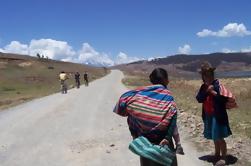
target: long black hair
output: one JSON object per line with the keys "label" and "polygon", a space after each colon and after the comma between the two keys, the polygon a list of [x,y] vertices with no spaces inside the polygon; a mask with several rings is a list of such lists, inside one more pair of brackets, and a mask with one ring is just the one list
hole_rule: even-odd
{"label": "long black hair", "polygon": [[166,82],[168,79],[168,74],[166,70],[162,68],[155,68],[149,76],[150,82],[153,84],[160,84],[166,87],[167,86],[166,83],[168,82]]}

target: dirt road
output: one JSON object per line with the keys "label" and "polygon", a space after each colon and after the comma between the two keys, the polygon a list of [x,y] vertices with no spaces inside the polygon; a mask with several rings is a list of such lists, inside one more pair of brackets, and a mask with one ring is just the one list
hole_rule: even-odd
{"label": "dirt road", "polygon": [[[118,98],[126,89],[121,82],[123,75],[120,71],[112,71],[112,73],[105,77],[95,81],[88,87],[81,86],[81,88],[70,90],[67,95],[60,94],[56,94],[29,102],[10,109],[1,111],[0,116],[0,165],[3,166],[93,166],[135,166],[139,165],[139,161],[138,157],[131,153],[128,149],[128,144],[131,140],[129,132],[127,128],[126,119],[118,116],[112,112],[112,110]],[[189,149],[189,153],[184,156],[178,156],[179,161],[179,165],[184,166],[204,165],[198,159],[197,154],[188,144],[184,143],[185,151]]]}

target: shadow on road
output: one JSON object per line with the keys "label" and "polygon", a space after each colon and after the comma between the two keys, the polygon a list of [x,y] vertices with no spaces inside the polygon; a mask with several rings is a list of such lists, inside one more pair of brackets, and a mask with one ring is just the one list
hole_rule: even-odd
{"label": "shadow on road", "polygon": [[[214,166],[218,160],[219,162],[219,159],[212,155],[207,155],[199,157],[200,160],[206,161],[213,164]],[[238,160],[238,158],[232,155],[227,155],[226,160],[226,165],[230,165],[235,164]]]}

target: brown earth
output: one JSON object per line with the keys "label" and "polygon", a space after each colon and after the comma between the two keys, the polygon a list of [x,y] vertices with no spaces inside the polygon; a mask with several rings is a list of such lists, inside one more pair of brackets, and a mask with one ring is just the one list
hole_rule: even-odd
{"label": "brown earth", "polygon": [[65,62],[58,61],[47,59],[43,59],[29,56],[13,54],[8,54],[0,53],[0,109],[6,108],[12,106],[25,102],[38,97],[46,96],[55,92],[59,92],[60,88],[60,83],[58,79],[58,75],[62,70],[69,74],[70,79],[68,80],[68,84],[71,88],[75,86],[74,78],[74,74],[77,70],[81,74],[82,78],[81,83],[83,83],[83,75],[86,70],[88,72],[90,81],[92,81],[98,78],[105,76],[110,71],[105,68],[92,67],[90,66],[80,64]]}

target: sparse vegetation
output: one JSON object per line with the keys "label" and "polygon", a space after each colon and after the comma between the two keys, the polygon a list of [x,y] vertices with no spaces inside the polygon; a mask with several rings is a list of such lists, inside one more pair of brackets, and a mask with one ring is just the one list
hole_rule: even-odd
{"label": "sparse vegetation", "polygon": [[[250,164],[251,162],[249,158],[251,141],[251,124],[250,120],[251,116],[250,110],[251,96],[251,78],[230,78],[226,79],[220,79],[221,82],[235,94],[239,108],[228,111],[230,124],[233,134],[228,144],[231,149],[229,149],[230,153],[235,154],[239,159],[239,165],[245,166]],[[187,132],[187,131],[192,133],[187,133],[190,140],[195,143],[198,149],[208,150],[213,149],[212,142],[208,141],[202,137],[202,133],[203,129],[201,117],[201,104],[197,103],[195,96],[202,82],[201,80],[187,80],[171,77],[169,86],[175,98],[178,108],[184,111],[182,115],[183,117],[178,121],[181,125],[180,127]],[[130,75],[126,72],[126,76],[123,80],[123,82],[128,88],[133,89],[139,86],[149,85],[148,76],[140,73],[137,77],[135,74]]]}
{"label": "sparse vegetation", "polygon": [[[243,136],[246,136],[251,139],[251,120],[250,122],[251,116],[250,110],[251,96],[251,79],[245,78],[229,78],[227,79],[220,79],[226,87],[227,87],[233,92],[236,97],[238,105],[238,108],[228,111],[230,120],[230,124],[235,134],[239,134]],[[201,105],[195,100],[195,96],[201,84],[201,80],[181,80],[173,77],[170,81],[169,87],[173,93],[178,106],[180,108],[195,115],[200,116],[201,114]],[[123,82],[126,86],[130,88],[134,88],[138,86],[148,85],[150,84],[147,77],[142,75],[138,76],[131,76],[127,75]]]}
{"label": "sparse vegetation", "polygon": [[109,70],[105,70],[102,68],[98,68],[86,66],[79,64],[70,63],[50,60],[50,61],[47,60],[43,61],[36,58],[18,55],[8,55],[4,54],[4,58],[0,55],[1,68],[0,73],[0,109],[2,109],[27,101],[36,98],[48,95],[60,91],[60,83],[58,77],[59,72],[63,70],[68,73],[70,78],[68,82],[68,87],[74,87],[75,83],[74,77],[74,73],[77,71],[81,73],[88,71],[90,77],[90,81],[94,80],[103,76],[107,74]]}

